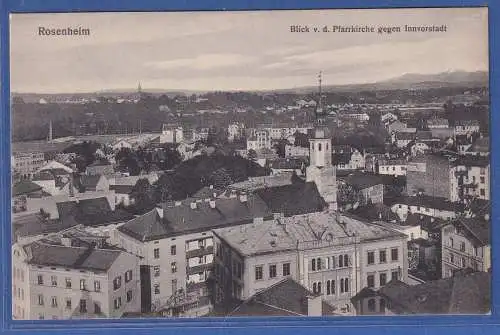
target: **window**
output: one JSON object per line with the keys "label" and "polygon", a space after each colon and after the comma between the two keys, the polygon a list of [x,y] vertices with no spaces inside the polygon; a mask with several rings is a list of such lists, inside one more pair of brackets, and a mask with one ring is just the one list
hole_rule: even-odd
{"label": "window", "polygon": [[160,257],[160,250],[159,248],[155,248],[154,251],[154,257],[155,259],[159,259]]}
{"label": "window", "polygon": [[129,290],[128,292],[127,290],[126,297],[126,301],[129,302],[132,300],[133,295],[131,290]]}
{"label": "window", "polygon": [[174,245],[172,245],[170,249],[171,255],[176,255],[176,246]]}
{"label": "window", "polygon": [[172,262],[171,265],[171,271],[172,273],[176,273],[177,271],[177,269],[176,262]]}
{"label": "window", "polygon": [[465,242],[461,241],[463,242],[460,242],[460,250],[461,252],[465,252]]}
{"label": "window", "polygon": [[349,280],[350,279],[346,278],[344,280],[344,288],[343,292],[346,293],[350,292],[349,291]]}
{"label": "window", "polygon": [[156,277],[160,276],[160,266],[154,266],[153,269],[154,277]]}
{"label": "window", "polygon": [[485,196],[485,190],[484,189],[480,189],[480,194],[481,196]]}
{"label": "window", "polygon": [[391,260],[394,261],[398,261],[398,250],[397,248],[393,248],[392,250],[391,248]]}
{"label": "window", "polygon": [[81,279],[80,282],[80,290],[86,290],[86,284],[85,279]]}
{"label": "window", "polygon": [[338,258],[338,267],[341,268],[344,266],[343,259],[342,255],[341,254]]}
{"label": "window", "polygon": [[118,298],[114,300],[114,308],[115,310],[120,308],[122,304],[121,297],[118,297]]}
{"label": "window", "polygon": [[399,278],[399,271],[397,270],[393,270],[391,273],[391,280],[398,280]]}
{"label": "window", "polygon": [[461,259],[461,264],[462,268],[465,268],[466,266],[466,260],[463,256]]}
{"label": "window", "polygon": [[449,240],[449,246],[453,248],[454,246],[454,241],[452,237],[450,237]]}
{"label": "window", "polygon": [[114,290],[118,290],[121,286],[121,276],[116,277],[113,281],[113,286]]}
{"label": "window", "polygon": [[277,275],[277,270],[276,265],[270,265],[269,268],[269,277],[271,278],[275,278]]}
{"label": "window", "polygon": [[385,263],[387,262],[386,251],[387,250],[380,250],[379,253],[379,262],[381,263]]}
{"label": "window", "polygon": [[386,303],[385,299],[380,299],[380,303],[379,301],[380,306],[380,310],[381,312],[385,312],[386,307]]}
{"label": "window", "polygon": [[95,292],[100,292],[101,290],[101,288],[100,281],[94,281],[94,288]]}
{"label": "window", "polygon": [[486,169],[484,168],[480,168],[480,173],[481,175],[485,175],[486,173]]}
{"label": "window", "polygon": [[480,177],[480,183],[483,184],[485,183],[485,177]]}
{"label": "window", "polygon": [[316,271],[316,259],[312,259],[312,271]]}
{"label": "window", "polygon": [[205,248],[205,240],[198,240],[198,247],[201,249]]}
{"label": "window", "polygon": [[43,314],[39,314],[39,319],[42,320],[44,319],[44,315]]}
{"label": "window", "polygon": [[38,295],[38,305],[43,306],[44,304],[44,299],[43,295]]}
{"label": "window", "polygon": [[344,265],[346,268],[349,264],[349,259],[348,255],[345,255],[343,256],[344,260]]}
{"label": "window", "polygon": [[380,286],[384,286],[387,282],[387,274],[385,273],[380,273],[379,277],[380,285]]}
{"label": "window", "polygon": [[67,278],[65,279],[66,287],[66,288],[70,288],[72,287],[72,283],[71,278]]}
{"label": "window", "polygon": [[69,311],[72,307],[72,300],[70,298],[66,298],[66,309],[69,309]]}
{"label": "window", "polygon": [[290,274],[290,263],[284,263],[283,266],[283,276],[289,276]]}
{"label": "window", "polygon": [[318,151],[322,151],[322,147],[321,143],[318,143]]}
{"label": "window", "polygon": [[374,288],[375,286],[375,279],[374,274],[373,276],[372,274],[367,276],[367,286],[370,288]]}
{"label": "window", "polygon": [[313,285],[313,293],[317,294],[321,294],[321,282],[314,282]]}
{"label": "window", "polygon": [[56,297],[52,297],[51,300],[51,307],[55,308],[56,306],[57,308],[57,299]]}
{"label": "window", "polygon": [[81,313],[87,313],[87,304],[86,300],[82,299],[81,299],[79,304],[80,312]]}
{"label": "window", "polygon": [[53,286],[57,286],[57,277],[55,276],[51,276],[51,285]]}
{"label": "window", "polygon": [[255,280],[262,280],[263,278],[263,267],[261,266],[256,266],[255,269]]}
{"label": "window", "polygon": [[43,279],[43,275],[38,275],[37,277],[37,281],[38,285],[43,285],[44,283]]}
{"label": "window", "polygon": [[127,283],[131,281],[132,279],[132,270],[129,270],[125,272],[125,282]]}
{"label": "window", "polygon": [[94,304],[94,314],[100,314],[101,312],[101,308],[99,304],[95,303]]}
{"label": "window", "polygon": [[454,258],[454,254],[450,254],[449,256],[450,262],[454,264],[454,260],[455,262]]}
{"label": "window", "polygon": [[369,253],[368,251],[367,261],[368,265],[374,264],[375,262],[375,258],[374,253],[375,252],[371,251]]}
{"label": "window", "polygon": [[368,308],[369,312],[375,312],[376,308],[376,303],[375,299],[369,299],[368,302]]}
{"label": "window", "polygon": [[160,294],[160,286],[159,284],[155,284],[154,287],[154,294]]}

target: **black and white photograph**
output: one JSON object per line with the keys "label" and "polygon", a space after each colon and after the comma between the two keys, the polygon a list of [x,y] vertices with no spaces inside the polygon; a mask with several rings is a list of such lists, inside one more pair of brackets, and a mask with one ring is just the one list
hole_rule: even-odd
{"label": "black and white photograph", "polygon": [[407,8],[403,9],[66,13],[10,14],[12,316],[13,320],[123,319],[146,318],[317,317],[472,314],[491,314],[490,164],[490,106],[487,8]]}

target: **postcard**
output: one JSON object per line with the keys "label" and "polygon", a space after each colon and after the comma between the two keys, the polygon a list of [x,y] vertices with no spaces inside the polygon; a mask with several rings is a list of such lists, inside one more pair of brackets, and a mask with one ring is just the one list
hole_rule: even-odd
{"label": "postcard", "polygon": [[371,315],[490,314],[491,286],[488,10],[479,7],[469,8],[176,12],[70,13],[10,14],[12,223],[12,319],[17,320],[110,319],[266,316],[326,316],[334,318]]}

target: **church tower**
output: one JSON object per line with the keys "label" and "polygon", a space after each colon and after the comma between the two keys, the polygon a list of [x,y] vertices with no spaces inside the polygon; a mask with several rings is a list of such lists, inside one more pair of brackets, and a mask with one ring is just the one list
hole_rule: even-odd
{"label": "church tower", "polygon": [[[306,170],[306,182],[314,182],[320,194],[328,205],[330,210],[337,210],[337,190],[336,171],[335,166],[332,165],[332,147],[331,139],[329,135],[329,129],[323,125],[322,115],[317,112],[316,117],[316,126],[314,130],[313,136],[309,141],[309,153],[310,163]],[[318,105],[318,109],[322,107],[321,100],[321,73],[319,79],[320,102]]]}

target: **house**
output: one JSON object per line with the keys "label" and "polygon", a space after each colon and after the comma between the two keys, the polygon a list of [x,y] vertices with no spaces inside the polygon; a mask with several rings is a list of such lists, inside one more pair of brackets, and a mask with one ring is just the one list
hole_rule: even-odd
{"label": "house", "polygon": [[490,200],[490,162],[488,157],[482,156],[465,156],[457,159],[452,162],[449,172],[450,186],[450,200],[457,201],[469,200],[475,198],[486,200]]}
{"label": "house", "polygon": [[424,194],[432,196],[447,198],[451,200],[450,195],[451,184],[450,183],[450,162],[448,158],[440,154],[430,154],[428,155],[413,158],[407,163],[406,182],[407,180],[406,192],[410,195]]}
{"label": "house", "polygon": [[198,127],[192,130],[192,141],[205,141],[208,139],[210,131],[210,128],[204,127]]}
{"label": "house", "polygon": [[118,151],[125,148],[130,149],[132,149],[132,144],[128,141],[124,139],[120,139],[111,144],[111,148],[115,151]]}
{"label": "house", "polygon": [[338,146],[334,146],[334,148],[337,147],[337,151],[332,153],[332,164],[336,166],[340,170],[353,170],[364,169],[365,165],[365,160],[364,155],[354,148],[347,146],[345,150],[338,150]]}
{"label": "house", "polygon": [[46,193],[54,196],[64,194],[69,195],[78,192],[75,187],[73,180],[73,176],[62,169],[52,169],[48,170],[45,170],[37,173],[32,176],[32,182],[42,187],[43,191]]}
{"label": "house", "polygon": [[398,148],[402,148],[407,147],[410,142],[415,141],[417,137],[416,133],[404,132],[397,132],[393,134],[393,142]]}
{"label": "house", "polygon": [[319,293],[314,293],[303,286],[296,281],[288,277],[273,285],[262,290],[244,301],[238,302],[234,306],[228,305],[221,306],[221,308],[211,315],[215,316],[237,317],[250,316],[327,316],[336,315],[334,308],[324,301]]}
{"label": "house", "polygon": [[454,129],[454,134],[455,136],[460,135],[464,135],[476,133],[479,133],[480,129],[480,125],[478,121],[476,120],[459,120],[455,122]]}
{"label": "house", "polygon": [[112,164],[108,161],[106,160],[98,160],[86,167],[85,175],[110,175],[114,173],[114,168]]}
{"label": "house", "polygon": [[489,137],[480,137],[466,150],[464,154],[466,155],[477,156],[489,156],[490,150],[490,144]]}
{"label": "house", "polygon": [[34,173],[38,171],[45,163],[45,156],[44,152],[27,152],[23,153],[17,152],[13,154],[11,161],[11,167],[14,172],[24,179],[30,179]]}
{"label": "house", "polygon": [[292,158],[286,157],[288,158],[280,158],[269,161],[268,164],[271,170],[271,174],[275,175],[277,174],[294,172],[298,175],[302,175],[304,174],[307,161],[303,159],[296,158]]}
{"label": "house", "polygon": [[440,244],[437,242],[422,238],[417,238],[408,242],[409,271],[409,276],[413,277],[418,282],[423,282],[431,280],[436,280],[441,278],[439,268],[441,261],[439,256]]}
{"label": "house", "polygon": [[285,144],[285,157],[308,157],[309,155],[309,147],[305,147],[297,146],[289,144]]}
{"label": "house", "polygon": [[354,187],[354,189],[360,192],[362,199],[360,205],[383,203],[384,187],[383,181],[380,176],[369,174],[357,173],[353,173],[344,178],[339,178],[339,180],[342,180],[346,183]]}
{"label": "house", "polygon": [[228,127],[228,138],[229,142],[232,142],[236,140],[241,138],[243,135],[243,130],[245,127],[246,126],[242,123],[236,122],[235,123],[231,123]]}
{"label": "house", "polygon": [[263,149],[272,149],[271,137],[268,131],[266,130],[256,130],[254,134],[254,135],[247,139],[247,151],[253,150],[257,152]]}
{"label": "house", "polygon": [[159,142],[160,144],[169,143],[181,143],[184,139],[184,131],[182,126],[175,124],[163,124],[162,127],[162,132],[160,136],[159,137]]}
{"label": "house", "polygon": [[430,129],[438,129],[449,128],[449,122],[447,119],[439,118],[433,118],[428,120],[427,121],[427,127]]}
{"label": "house", "polygon": [[120,204],[126,207],[132,205],[134,202],[134,200],[131,195],[132,195],[134,189],[134,185],[128,185],[125,184],[121,185],[113,185],[109,186],[110,190],[114,191],[115,195],[115,205],[119,205]]}
{"label": "house", "polygon": [[164,312],[170,315],[198,316],[208,314],[212,309],[209,287],[206,281],[213,268],[213,229],[231,226],[237,226],[253,222],[264,222],[273,216],[263,200],[252,194],[241,194],[233,198],[203,199],[190,198],[183,201],[162,204],[162,208],[152,210],[129,221],[117,229],[116,233],[112,238],[117,245],[143,258],[141,266],[143,293],[142,312]]}
{"label": "house", "polygon": [[103,192],[109,191],[110,187],[108,180],[105,176],[101,175],[82,175],[79,180],[78,187],[81,192],[94,192],[105,191]]}
{"label": "house", "polygon": [[12,304],[13,318],[17,320],[119,318],[123,313],[140,311],[141,291],[139,269],[139,259],[135,256],[107,245],[104,238],[79,231],[74,231],[48,236],[38,241],[23,245],[14,244],[12,248]]}
{"label": "house", "polygon": [[12,211],[15,213],[25,211],[27,210],[27,197],[39,197],[44,194],[43,190],[41,186],[32,182],[28,180],[23,180],[13,185],[12,192]]}
{"label": "house", "polygon": [[407,169],[408,161],[403,159],[386,159],[378,161],[378,174],[385,175],[391,175],[396,177],[401,176],[406,176],[407,172]]}
{"label": "house", "polygon": [[381,122],[384,124],[388,124],[398,120],[398,117],[394,114],[390,112],[384,113],[386,114],[381,115]]}
{"label": "house", "polygon": [[[331,211],[287,217],[275,212],[275,219],[271,222],[251,224],[214,230],[215,260],[216,301],[223,303],[236,299],[245,300],[260,291],[288,277],[296,281],[315,294],[321,294],[324,300],[342,314],[352,314],[350,299],[365,286],[384,286],[391,277],[407,281],[406,262],[406,236],[394,231],[364,222],[346,215],[340,216]],[[357,255],[362,255],[357,263]]]}
{"label": "house", "polygon": [[404,123],[398,120],[394,120],[396,121],[390,122],[387,126],[387,130],[389,134],[391,134],[405,130],[407,127],[406,123]]}
{"label": "house", "polygon": [[352,299],[357,315],[400,315],[461,314],[488,314],[491,310],[491,274],[486,272],[466,272],[457,274],[453,277],[427,282],[412,286],[397,280],[389,282],[386,286],[378,290],[365,289]]}
{"label": "house", "polygon": [[411,196],[401,197],[395,200],[390,209],[399,216],[402,221],[406,220],[407,215],[412,214],[421,214],[443,219],[450,219],[455,218],[457,212],[460,212],[463,205],[458,203],[452,202],[443,197],[436,197],[425,195],[419,195],[415,196]]}
{"label": "house", "polygon": [[457,218],[442,227],[442,274],[443,278],[452,277],[456,271],[466,268],[470,268],[476,271],[480,271],[489,272],[491,267],[491,252],[490,221],[483,218]]}
{"label": "house", "polygon": [[41,167],[39,168],[37,172],[46,171],[52,171],[56,172],[57,175],[67,175],[71,174],[75,171],[69,167],[54,160],[48,162]]}

